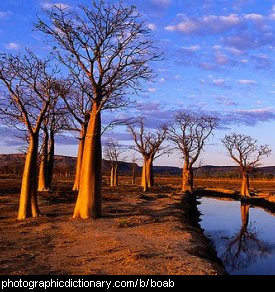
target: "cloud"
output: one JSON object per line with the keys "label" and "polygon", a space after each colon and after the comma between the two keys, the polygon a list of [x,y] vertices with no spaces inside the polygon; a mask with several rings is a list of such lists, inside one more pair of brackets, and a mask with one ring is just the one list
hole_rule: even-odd
{"label": "cloud", "polygon": [[223,116],[223,119],[226,123],[231,124],[243,124],[249,126],[256,126],[258,123],[263,122],[267,122],[274,121],[275,119],[275,110],[272,108],[258,108],[260,109],[240,110],[239,110],[232,112],[225,113]]}
{"label": "cloud", "polygon": [[187,35],[192,34],[219,34],[235,28],[241,24],[241,18],[236,14],[231,14],[226,16],[208,15],[196,19],[194,18],[192,19],[185,15],[180,16],[185,19],[174,25],[167,26],[164,28],[168,31],[175,31],[180,32]]}
{"label": "cloud", "polygon": [[17,43],[13,42],[9,42],[11,43],[5,44],[5,48],[11,50],[16,50],[20,49],[21,46]]}
{"label": "cloud", "polygon": [[150,0],[151,3],[158,6],[169,6],[172,2],[172,0]]}
{"label": "cloud", "polygon": [[8,12],[0,11],[0,19],[6,18],[10,15],[9,14]]}
{"label": "cloud", "polygon": [[249,85],[247,86],[255,85],[257,82],[253,80],[238,80],[237,82],[242,85]]}
{"label": "cloud", "polygon": [[148,91],[151,93],[155,93],[157,90],[157,88],[148,88]]}
{"label": "cloud", "polygon": [[155,24],[151,23],[149,23],[148,26],[149,29],[153,31],[156,30],[157,26]]}
{"label": "cloud", "polygon": [[45,9],[50,9],[56,7],[60,9],[66,9],[70,7],[69,5],[62,3],[44,3],[43,5],[42,3],[42,7]]}
{"label": "cloud", "polygon": [[199,51],[201,48],[202,47],[198,45],[195,45],[191,46],[187,46],[181,47],[181,50],[187,52],[193,53]]}
{"label": "cloud", "polygon": [[258,22],[256,21],[261,21],[265,19],[265,17],[263,15],[259,14],[251,13],[253,14],[245,14],[243,17],[245,18],[243,19],[255,21]]}
{"label": "cloud", "polygon": [[213,85],[218,86],[224,86],[226,81],[227,80],[221,79],[217,79],[213,80]]}

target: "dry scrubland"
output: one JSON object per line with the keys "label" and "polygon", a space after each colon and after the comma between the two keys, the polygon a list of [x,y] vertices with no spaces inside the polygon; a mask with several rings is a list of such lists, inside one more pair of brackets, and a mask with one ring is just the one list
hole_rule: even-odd
{"label": "dry scrubland", "polygon": [[[142,193],[141,188],[130,186],[130,178],[122,178],[121,185],[115,190],[111,190],[107,185],[107,178],[105,178],[103,192],[103,218],[96,220],[75,220],[71,219],[77,194],[69,191],[73,183],[69,181],[60,181],[56,183],[54,192],[40,194],[39,201],[44,217],[36,219],[28,219],[22,222],[16,221],[20,184],[20,179],[1,179],[0,184],[0,246],[1,250],[0,259],[0,274],[221,274],[225,272],[218,263],[215,254],[197,224],[198,216],[194,208],[194,202],[187,197],[183,197],[180,193],[180,178],[164,178],[158,177],[156,187],[149,193]],[[196,187],[239,190],[241,182],[228,180],[209,180],[199,179],[194,182]],[[258,191],[272,193],[275,189],[275,181],[252,181],[252,188]]]}
{"label": "dry scrubland", "polygon": [[[73,182],[61,181],[57,184],[54,192],[41,194],[39,198],[41,210],[45,216],[37,219],[28,219],[22,222],[16,220],[20,184],[20,180],[1,180],[0,189],[0,246],[1,250],[0,259],[0,274],[223,274],[224,270],[218,264],[212,249],[196,223],[197,219],[195,212],[191,212],[193,204],[187,197],[182,198],[175,188],[170,187],[175,183],[168,180],[159,179],[158,186],[149,193],[143,194],[140,188],[128,185],[112,190],[104,182],[103,195],[103,218],[96,220],[75,220],[71,219],[77,194],[67,190]],[[130,183],[130,179],[124,178],[124,184]]]}

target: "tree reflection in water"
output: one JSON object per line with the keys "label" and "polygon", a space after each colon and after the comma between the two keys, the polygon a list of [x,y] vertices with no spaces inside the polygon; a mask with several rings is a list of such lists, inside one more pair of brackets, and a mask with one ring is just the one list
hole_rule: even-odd
{"label": "tree reflection in water", "polygon": [[242,202],[241,207],[241,212],[242,226],[239,232],[235,235],[233,237],[228,243],[226,247],[226,250],[222,257],[224,263],[226,267],[232,271],[239,271],[245,268],[254,263],[259,259],[267,256],[271,251],[266,242],[262,241],[259,237],[259,233],[256,229],[255,224],[251,223],[249,225],[249,217],[250,205]]}

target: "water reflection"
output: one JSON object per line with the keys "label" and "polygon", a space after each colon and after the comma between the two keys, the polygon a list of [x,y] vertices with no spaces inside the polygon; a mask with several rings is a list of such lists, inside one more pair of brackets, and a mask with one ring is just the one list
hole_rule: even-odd
{"label": "water reflection", "polygon": [[252,275],[275,275],[275,216],[259,208],[254,207],[247,204],[236,201],[229,201],[207,198],[200,198],[199,210],[201,213],[201,227],[205,230],[205,234],[210,237],[214,244],[218,255],[222,260],[229,274]]}
{"label": "water reflection", "polygon": [[245,203],[241,203],[241,223],[242,221],[241,229],[234,235],[232,239],[228,240],[226,247],[225,253],[222,255],[222,259],[225,265],[232,271],[239,271],[246,268],[250,265],[255,262],[260,258],[266,257],[271,251],[267,243],[260,239],[260,232],[256,228],[255,224],[251,222],[249,225],[249,213],[251,206]]}

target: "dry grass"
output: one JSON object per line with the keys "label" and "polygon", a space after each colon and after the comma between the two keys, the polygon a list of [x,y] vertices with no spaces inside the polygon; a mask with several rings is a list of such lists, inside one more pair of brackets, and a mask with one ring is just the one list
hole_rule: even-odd
{"label": "dry grass", "polygon": [[167,274],[193,275],[204,274],[221,274],[225,271],[218,265],[208,241],[203,235],[200,229],[191,223],[195,219],[190,217],[190,204],[186,201],[182,205],[182,195],[177,192],[176,188],[172,188],[173,182],[166,185],[162,183],[149,193],[143,194],[139,187],[130,186],[130,178],[123,178],[120,182],[126,186],[120,186],[115,190],[108,187],[104,183],[103,194],[103,218],[98,220],[90,220],[84,221],[71,219],[76,198],[76,194],[70,191],[68,187],[73,183],[69,181],[63,181],[56,183],[54,192],[39,195],[39,202],[42,213],[47,216],[36,219],[30,219],[20,222],[15,219],[18,206],[18,193],[14,194],[14,188],[20,187],[20,181],[5,180],[0,182],[0,249],[0,274],[79,274],[113,274],[117,275],[140,274],[148,275]]}

